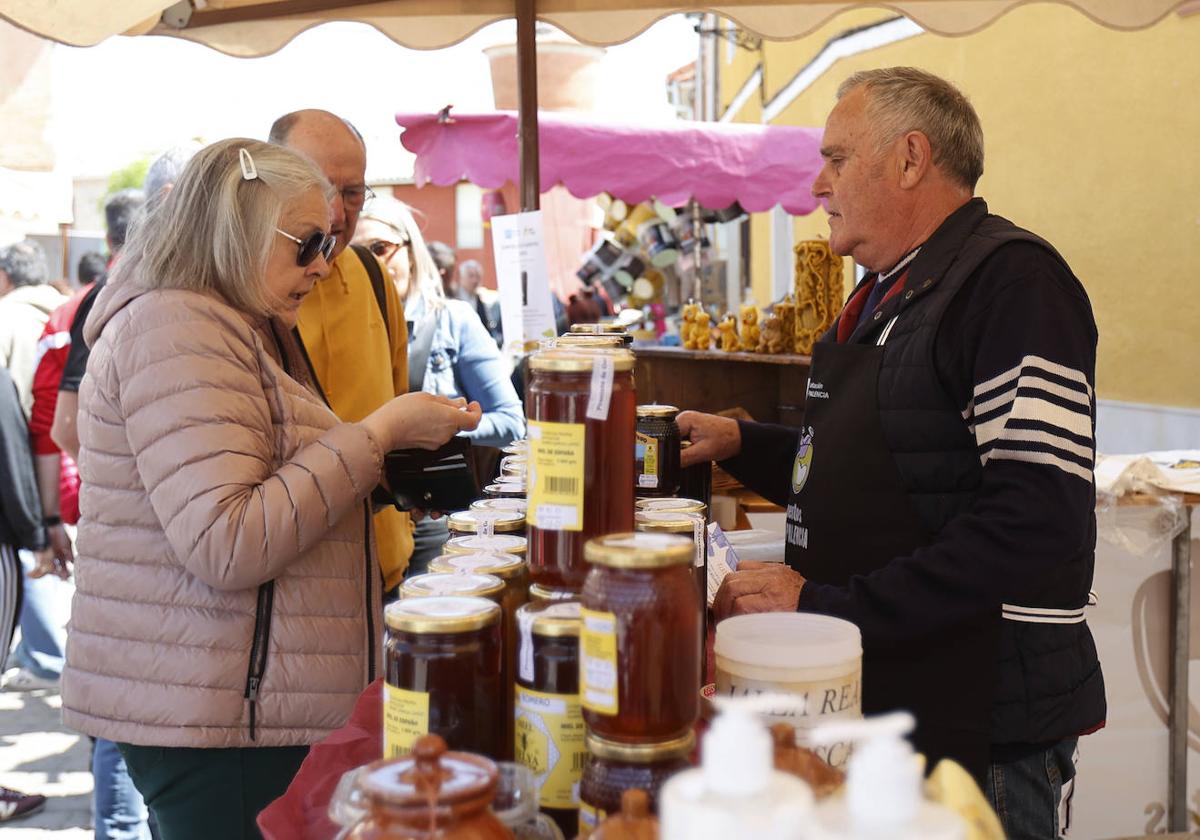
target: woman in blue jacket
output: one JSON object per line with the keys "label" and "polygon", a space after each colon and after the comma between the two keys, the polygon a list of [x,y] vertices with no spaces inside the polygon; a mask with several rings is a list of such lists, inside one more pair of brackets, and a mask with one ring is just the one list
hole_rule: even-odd
{"label": "woman in blue jacket", "polygon": [[[367,246],[385,265],[403,302],[409,329],[409,388],[447,397],[464,397],[482,405],[482,419],[475,430],[466,434],[475,445],[501,447],[525,435],[523,409],[510,380],[510,369],[474,309],[466,302],[446,298],[439,274],[410,207],[393,198],[377,197],[365,209],[358,222],[354,243]],[[439,554],[447,536],[445,520],[425,520],[416,526],[414,553],[408,569],[408,575],[424,572],[430,559]]]}

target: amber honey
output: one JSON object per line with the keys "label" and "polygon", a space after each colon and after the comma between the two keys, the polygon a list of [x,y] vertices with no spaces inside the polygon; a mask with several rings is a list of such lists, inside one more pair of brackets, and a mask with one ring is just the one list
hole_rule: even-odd
{"label": "amber honey", "polygon": [[658,795],[663,784],[672,776],[690,766],[689,757],[695,746],[695,734],[690,732],[682,737],[668,741],[633,745],[610,741],[591,734],[587,738],[588,757],[580,783],[579,838],[586,838],[606,816],[619,812],[622,795],[626,790],[639,789],[647,792],[652,813],[657,813]]}

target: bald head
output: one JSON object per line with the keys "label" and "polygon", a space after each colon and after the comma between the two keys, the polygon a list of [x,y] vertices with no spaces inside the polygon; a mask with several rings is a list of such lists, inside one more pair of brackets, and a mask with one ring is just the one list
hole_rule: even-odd
{"label": "bald head", "polygon": [[331,232],[338,238],[334,256],[340,253],[353,237],[366,194],[365,176],[366,158],[365,144],[356,129],[345,120],[327,111],[311,109],[289,113],[278,119],[272,126],[269,136],[270,142],[286,146],[310,158],[323,172],[336,189],[331,205]]}

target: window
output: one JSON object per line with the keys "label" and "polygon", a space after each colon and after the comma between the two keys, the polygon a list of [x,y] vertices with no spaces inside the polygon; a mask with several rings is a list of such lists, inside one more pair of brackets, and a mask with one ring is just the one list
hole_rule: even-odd
{"label": "window", "polygon": [[462,182],[457,185],[455,197],[456,231],[455,248],[460,249],[481,249],[484,244],[484,232],[482,216],[482,190],[472,183]]}

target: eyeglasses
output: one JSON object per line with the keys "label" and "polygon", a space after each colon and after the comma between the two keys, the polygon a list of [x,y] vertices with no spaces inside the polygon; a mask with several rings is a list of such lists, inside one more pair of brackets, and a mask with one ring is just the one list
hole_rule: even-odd
{"label": "eyeglasses", "polygon": [[392,242],[380,239],[371,241],[367,246],[370,251],[376,256],[386,261],[398,250],[408,246],[408,242]]}
{"label": "eyeglasses", "polygon": [[276,232],[297,244],[299,248],[296,261],[298,266],[305,267],[312,263],[319,253],[328,262],[331,258],[336,242],[336,237],[319,230],[314,232],[304,239],[296,237],[276,227]]}
{"label": "eyeglasses", "polygon": [[360,210],[368,200],[372,199],[376,196],[372,189],[365,185],[347,187],[339,190],[344,206],[352,210]]}

